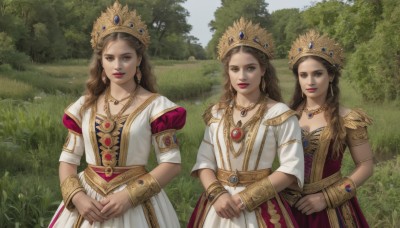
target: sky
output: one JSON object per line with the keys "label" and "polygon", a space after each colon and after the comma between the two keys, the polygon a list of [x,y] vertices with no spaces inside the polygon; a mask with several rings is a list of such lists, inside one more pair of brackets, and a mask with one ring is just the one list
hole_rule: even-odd
{"label": "sky", "polygon": [[[220,0],[188,0],[182,5],[191,13],[188,19],[188,23],[193,26],[190,34],[199,39],[199,43],[204,47],[205,47],[211,38],[212,34],[208,25],[210,21],[214,19],[214,13],[216,9],[220,6]],[[302,9],[307,6],[309,6],[313,3],[321,1],[322,0],[265,0],[269,4],[267,8],[270,13],[276,10],[287,8],[298,8]]]}

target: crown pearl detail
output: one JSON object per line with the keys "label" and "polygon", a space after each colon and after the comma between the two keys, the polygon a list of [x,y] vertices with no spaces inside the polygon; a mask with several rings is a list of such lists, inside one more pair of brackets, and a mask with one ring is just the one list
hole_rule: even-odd
{"label": "crown pearl detail", "polygon": [[320,34],[314,30],[310,30],[305,34],[298,37],[293,43],[290,51],[289,52],[289,66],[291,70],[293,67],[300,58],[306,56],[317,56],[327,61],[331,64],[339,68],[343,67],[344,56],[342,47],[334,40],[325,35]]}
{"label": "crown pearl detail", "polygon": [[94,22],[93,29],[91,35],[91,44],[93,49],[95,49],[99,42],[106,36],[112,33],[117,32],[121,32],[130,34],[136,38],[147,48],[150,42],[150,37],[148,33],[146,24],[142,21],[140,16],[136,12],[136,10],[129,11],[128,6],[122,7],[118,0],[112,6],[108,7],[106,11],[102,13],[100,17]]}
{"label": "crown pearl detail", "polygon": [[238,21],[235,21],[233,25],[228,28],[220,39],[218,46],[218,59],[222,60],[230,50],[238,46],[248,46],[257,49],[266,54],[269,59],[273,59],[273,42],[272,35],[266,30],[260,27],[259,24],[254,24],[250,21],[246,21],[242,16]]}

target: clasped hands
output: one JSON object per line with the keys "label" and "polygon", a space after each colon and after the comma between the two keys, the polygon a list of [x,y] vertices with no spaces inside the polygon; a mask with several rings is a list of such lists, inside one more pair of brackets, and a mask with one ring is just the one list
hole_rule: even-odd
{"label": "clasped hands", "polygon": [[218,197],[218,199],[214,202],[213,206],[215,210],[218,215],[219,216],[226,219],[231,219],[235,217],[239,217],[241,213],[241,211],[245,209],[245,206],[240,198],[238,194],[236,194],[232,195],[228,193],[225,193]]}
{"label": "clasped hands", "polygon": [[92,198],[82,191],[76,194],[72,199],[72,201],[79,213],[81,215],[91,224],[94,222],[103,222],[116,217],[120,216],[129,209],[132,205],[129,199],[129,195],[127,191],[122,191],[109,195],[102,200],[98,201]]}

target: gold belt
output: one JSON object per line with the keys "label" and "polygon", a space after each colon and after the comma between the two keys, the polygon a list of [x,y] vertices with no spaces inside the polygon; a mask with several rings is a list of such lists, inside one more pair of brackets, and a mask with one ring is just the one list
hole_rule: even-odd
{"label": "gold belt", "polygon": [[108,181],[102,178],[99,174],[103,174],[107,173],[107,167],[101,166],[97,166],[89,165],[84,171],[85,180],[95,191],[104,196],[108,195],[112,191],[123,184],[127,183],[132,180],[136,179],[141,176],[147,173],[146,169],[142,166],[118,167],[113,167],[113,174],[118,174],[117,176]]}
{"label": "gold belt", "polygon": [[230,186],[246,186],[251,184],[259,180],[268,176],[272,173],[272,169],[266,169],[250,171],[229,171],[221,169],[217,169],[217,178],[222,184]]}
{"label": "gold belt", "polygon": [[342,177],[341,173],[339,171],[330,176],[327,177],[319,181],[314,182],[309,184],[304,184],[302,194],[306,195],[308,194],[312,194],[318,192],[327,187],[335,183],[341,179]]}

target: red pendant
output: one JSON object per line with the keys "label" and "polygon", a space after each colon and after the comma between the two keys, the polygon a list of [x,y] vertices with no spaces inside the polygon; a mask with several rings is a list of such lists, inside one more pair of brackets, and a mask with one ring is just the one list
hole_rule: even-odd
{"label": "red pendant", "polygon": [[237,127],[235,128],[233,128],[230,134],[230,138],[231,137],[233,141],[238,142],[239,142],[243,139],[244,135],[244,133],[242,129],[243,128]]}
{"label": "red pendant", "polygon": [[115,122],[108,119],[105,119],[100,125],[101,129],[103,132],[108,133],[114,130],[114,129],[116,125],[116,123]]}

